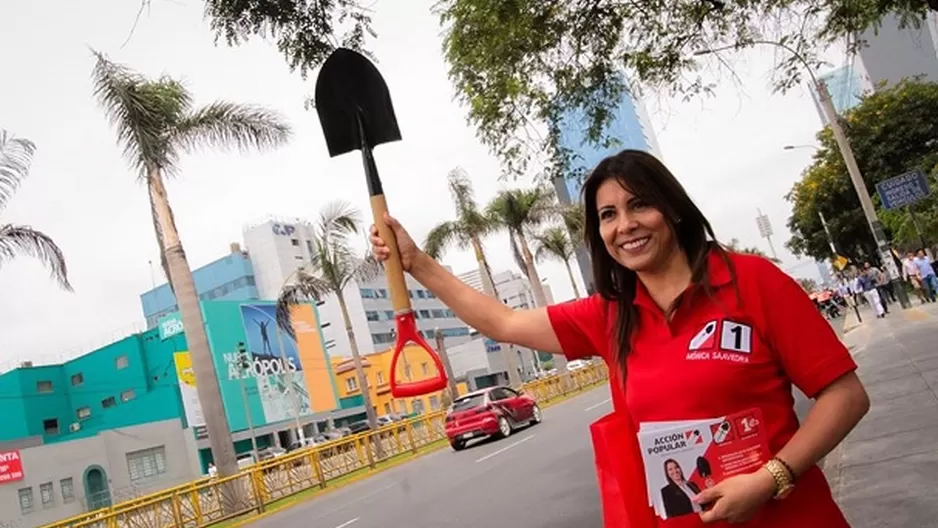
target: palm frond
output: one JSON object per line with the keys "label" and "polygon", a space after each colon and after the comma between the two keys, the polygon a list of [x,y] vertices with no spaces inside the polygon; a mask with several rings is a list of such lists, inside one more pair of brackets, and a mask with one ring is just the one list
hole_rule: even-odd
{"label": "palm frond", "polygon": [[28,174],[29,169],[36,147],[30,140],[13,136],[5,130],[0,129],[0,211],[2,211],[23,180]]}
{"label": "palm frond", "polygon": [[352,277],[359,282],[366,283],[373,281],[381,275],[384,271],[383,265],[375,258],[373,254],[369,252],[362,258],[358,262]]}
{"label": "palm frond", "polygon": [[291,136],[291,129],[282,116],[271,110],[256,106],[220,101],[199,109],[184,117],[176,124],[172,133],[173,143],[190,152],[204,146],[208,146],[225,149],[233,146],[242,152],[251,149],[264,150],[285,144]]}
{"label": "palm frond", "polygon": [[564,227],[553,226],[546,229],[541,233],[534,236],[534,241],[536,245],[535,256],[538,262],[542,262],[548,259],[553,259],[565,262],[571,258],[573,254],[573,246]]}
{"label": "palm frond", "polygon": [[427,235],[423,245],[425,253],[435,260],[441,259],[448,246],[459,240],[459,230],[456,222],[450,221],[445,221],[433,227]]}
{"label": "palm frond", "polygon": [[319,277],[299,271],[293,283],[284,286],[278,296],[276,307],[276,317],[278,326],[291,336],[295,338],[290,318],[291,308],[296,305],[307,302],[320,300],[331,291],[328,285]]}
{"label": "palm frond", "polygon": [[348,236],[359,232],[362,221],[361,212],[346,202],[337,200],[327,203],[320,212],[317,227],[317,233],[326,240],[336,237],[344,239]]}
{"label": "palm frond", "polygon": [[148,165],[171,171],[177,162],[177,154],[169,147],[167,135],[168,125],[172,124],[173,117],[188,108],[192,97],[179,83],[152,83],[141,75],[122,65],[116,64],[97,51],[92,51],[97,59],[92,75],[94,94],[112,125],[117,129],[118,143],[122,145],[125,158],[142,177]]}
{"label": "palm frond", "polygon": [[25,255],[34,257],[40,260],[50,271],[52,278],[58,282],[61,287],[67,291],[73,291],[68,278],[66,262],[62,251],[50,237],[43,233],[26,226],[21,226],[6,224],[0,227],[0,266],[6,261],[11,260],[18,255]]}
{"label": "palm frond", "polygon": [[448,185],[451,196],[456,206],[457,216],[462,216],[466,212],[472,211],[478,209],[474,197],[474,190],[467,173],[461,167],[457,167],[448,173]]}

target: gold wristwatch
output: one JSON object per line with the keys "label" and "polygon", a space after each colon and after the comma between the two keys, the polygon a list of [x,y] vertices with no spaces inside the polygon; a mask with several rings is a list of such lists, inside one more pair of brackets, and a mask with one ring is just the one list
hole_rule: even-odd
{"label": "gold wristwatch", "polygon": [[787,464],[776,458],[771,458],[763,467],[771,474],[775,481],[776,485],[776,491],[773,498],[779,500],[786,498],[794,487],[792,475],[788,469]]}

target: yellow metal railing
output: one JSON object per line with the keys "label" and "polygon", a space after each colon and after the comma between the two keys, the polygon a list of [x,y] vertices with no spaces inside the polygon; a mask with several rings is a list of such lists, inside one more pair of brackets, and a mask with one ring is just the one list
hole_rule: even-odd
{"label": "yellow metal railing", "polygon": [[[204,478],[43,526],[42,528],[202,528],[251,513],[260,513],[274,503],[303,491],[326,487],[402,457],[416,456],[421,448],[437,444],[445,439],[445,411],[438,411],[412,419],[387,425],[378,430],[365,432],[296,451],[284,456],[254,464],[235,475],[223,478]],[[566,396],[591,388],[607,379],[606,365],[591,365],[577,370],[527,383],[522,388],[525,393],[536,399],[542,407]]]}

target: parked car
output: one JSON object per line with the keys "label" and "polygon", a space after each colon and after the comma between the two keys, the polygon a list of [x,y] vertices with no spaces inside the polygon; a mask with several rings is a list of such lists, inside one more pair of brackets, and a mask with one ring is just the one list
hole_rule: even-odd
{"label": "parked car", "polygon": [[457,451],[464,449],[469,440],[485,437],[494,437],[503,438],[508,436],[517,428],[528,424],[533,425],[542,422],[541,411],[535,400],[529,396],[505,386],[496,386],[469,393],[455,400],[448,411],[445,421],[445,431],[453,449]]}

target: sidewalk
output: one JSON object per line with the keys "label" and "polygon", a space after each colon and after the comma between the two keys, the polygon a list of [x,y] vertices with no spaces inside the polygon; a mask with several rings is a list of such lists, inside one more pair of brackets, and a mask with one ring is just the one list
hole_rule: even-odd
{"label": "sidewalk", "polygon": [[890,314],[884,319],[876,319],[869,310],[861,310],[862,324],[857,324],[855,316],[846,319],[844,341],[852,350],[859,367],[858,373],[873,401],[870,411],[847,438],[825,460],[825,470],[835,495],[853,528],[938,527],[938,379],[938,304],[919,305],[916,299],[911,309],[903,310],[896,304],[892,305]]}

